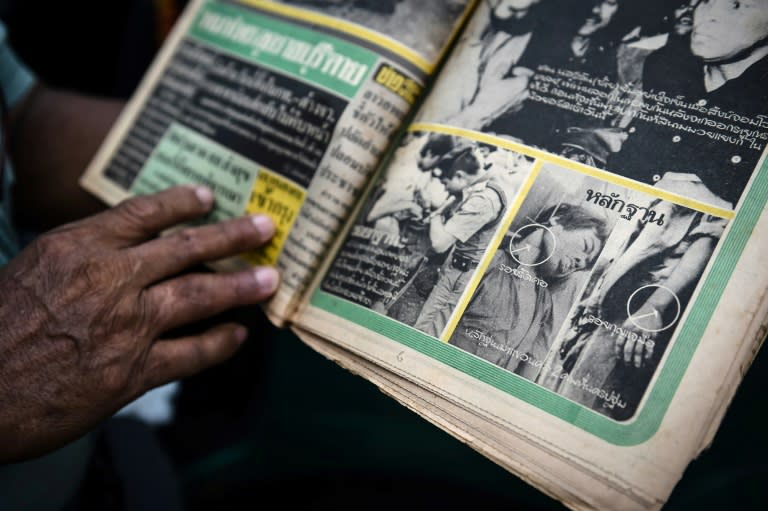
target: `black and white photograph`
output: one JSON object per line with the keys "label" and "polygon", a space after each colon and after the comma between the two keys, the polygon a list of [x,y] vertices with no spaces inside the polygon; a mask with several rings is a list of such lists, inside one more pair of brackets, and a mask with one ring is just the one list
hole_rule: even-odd
{"label": "black and white photograph", "polygon": [[[635,416],[691,300],[693,294],[727,225],[727,220],[682,206],[656,199],[647,202],[633,222],[619,222],[614,230],[585,291],[557,341],[536,381],[569,399],[589,407],[617,421],[626,421]],[[608,202],[603,195],[598,201]],[[632,211],[627,203],[625,211]]]}
{"label": "black and white photograph", "polygon": [[383,34],[403,44],[430,61],[436,59],[441,52],[443,43],[451,33],[467,5],[467,0],[277,0],[278,2],[317,11],[323,14],[361,25],[376,32]]}
{"label": "black and white photograph", "polygon": [[[724,219],[548,163],[544,167],[500,245],[450,338],[449,343],[615,420],[628,420],[635,415],[728,222]],[[673,191],[691,188],[689,180],[663,183]]]}
{"label": "black and white photograph", "polygon": [[587,200],[587,192],[607,194],[607,185],[590,177],[549,164],[544,166],[502,241],[495,249],[493,258],[450,337],[450,344],[533,381],[543,366],[557,332],[585,286],[614,226],[619,220],[616,213]]}
{"label": "black and white photograph", "polygon": [[684,174],[702,183],[707,192],[691,198],[702,200],[713,196],[717,207],[735,208],[768,143],[768,0],[484,0],[467,32],[448,62],[420,116],[420,121],[444,123],[505,137],[655,186],[667,174]]}
{"label": "black and white photograph", "polygon": [[377,183],[359,218],[342,247],[323,283],[323,289],[436,337],[440,336],[460,297],[532,167],[532,160],[520,154],[495,146],[441,133],[411,132],[395,154],[386,174]]}

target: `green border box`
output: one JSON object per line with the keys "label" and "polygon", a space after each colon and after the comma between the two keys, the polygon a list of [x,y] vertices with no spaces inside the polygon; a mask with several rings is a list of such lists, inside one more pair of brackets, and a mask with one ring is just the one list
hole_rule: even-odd
{"label": "green border box", "polygon": [[251,9],[215,2],[207,2],[199,12],[188,33],[192,37],[237,55],[242,58],[283,72],[301,80],[315,84],[350,99],[354,98],[371,73],[379,57],[372,52],[334,37],[258,13]]}
{"label": "green border box", "polygon": [[690,312],[647,394],[639,412],[633,420],[623,423],[615,421],[510,372],[388,318],[319,290],[314,293],[311,302],[314,306],[369,329],[456,369],[615,445],[628,446],[640,444],[648,440],[656,433],[686,371],[740,257],[768,200],[768,161],[764,161],[742,203],[710,271],[707,275],[693,304],[688,306]]}

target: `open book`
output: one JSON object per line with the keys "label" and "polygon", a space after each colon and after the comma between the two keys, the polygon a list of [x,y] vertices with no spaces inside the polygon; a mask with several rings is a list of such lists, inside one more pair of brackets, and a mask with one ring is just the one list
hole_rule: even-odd
{"label": "open book", "polygon": [[275,325],[289,327],[312,348],[370,381],[404,405],[572,509],[657,509],[662,507],[690,461],[709,445],[742,377],[764,337],[768,304],[764,298],[768,276],[759,263],[766,244],[768,165],[763,164],[768,133],[768,1],[727,1],[433,0],[194,0],[189,4],[140,87],[82,179],[82,185],[110,204],[179,183],[202,182],[214,189],[218,204],[209,221],[266,211],[278,224],[277,236],[266,249],[211,265],[219,271],[259,264],[277,264],[284,282],[265,310]]}

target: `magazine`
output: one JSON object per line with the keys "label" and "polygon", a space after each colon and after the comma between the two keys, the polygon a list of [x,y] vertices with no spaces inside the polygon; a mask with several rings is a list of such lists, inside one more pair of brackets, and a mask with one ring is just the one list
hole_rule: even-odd
{"label": "magazine", "polygon": [[183,183],[206,183],[218,198],[210,221],[263,212],[275,218],[278,233],[266,249],[211,264],[216,272],[268,263],[280,268],[283,284],[265,309],[274,324],[290,328],[309,346],[376,385],[404,405],[572,509],[661,509],[690,461],[708,446],[765,333],[767,276],[760,270],[768,179],[768,3],[764,0],[689,2],[622,0],[390,0],[197,0],[190,3],[139,88],[82,179],[82,185],[108,203]]}

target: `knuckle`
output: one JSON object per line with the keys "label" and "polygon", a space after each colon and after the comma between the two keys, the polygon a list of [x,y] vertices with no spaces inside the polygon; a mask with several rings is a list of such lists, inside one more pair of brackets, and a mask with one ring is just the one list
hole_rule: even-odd
{"label": "knuckle", "polygon": [[129,385],[129,379],[124,371],[118,367],[111,367],[103,372],[100,383],[101,387],[107,395],[116,395],[123,394],[127,389]]}
{"label": "knuckle", "polygon": [[43,234],[34,241],[33,245],[38,256],[42,258],[47,258],[52,257],[57,259],[61,258],[62,254],[66,253],[77,245],[76,241],[77,237],[68,235],[67,231],[61,230],[55,230]]}
{"label": "knuckle", "polygon": [[116,209],[124,220],[132,224],[139,225],[143,223],[144,219],[156,216],[163,211],[163,203],[150,196],[137,196],[121,203]]}
{"label": "knuckle", "polygon": [[200,258],[206,256],[208,252],[219,252],[223,250],[236,250],[250,246],[254,243],[253,229],[249,229],[249,222],[240,220],[234,220],[204,227],[184,227],[177,230],[171,235],[175,244],[179,246],[179,252]]}
{"label": "knuckle", "polygon": [[174,244],[178,246],[179,253],[181,254],[197,256],[198,255],[203,255],[207,249],[207,240],[199,228],[189,227],[183,227],[175,231],[170,235]]}
{"label": "knuckle", "polygon": [[176,239],[179,243],[191,244],[199,242],[200,238],[200,233],[198,228],[190,227],[182,227],[184,228],[177,229],[171,236]]}
{"label": "knuckle", "polygon": [[120,292],[126,298],[135,296],[131,294],[126,294],[130,289],[136,275],[142,271],[142,265],[126,258],[114,257],[91,257],[83,260],[77,267],[72,269],[70,281],[72,286],[84,297],[99,301],[105,306],[116,307],[120,297]]}
{"label": "knuckle", "polygon": [[213,296],[209,289],[205,286],[202,278],[188,278],[178,281],[179,284],[170,289],[168,300],[172,303],[186,303],[194,306],[199,309],[204,309],[210,307],[213,302]]}
{"label": "knuckle", "polygon": [[142,291],[135,302],[135,306],[130,309],[130,315],[128,319],[134,331],[134,337],[141,342],[149,341],[156,334],[155,327],[160,321],[161,313],[159,307],[153,306],[152,301],[148,299],[146,291]]}
{"label": "knuckle", "polygon": [[125,396],[130,394],[134,391],[135,378],[132,378],[135,366],[134,362],[128,362],[129,358],[120,349],[102,349],[99,354],[90,361],[90,366],[89,371],[96,376],[95,382],[100,387],[100,391],[107,396]]}

